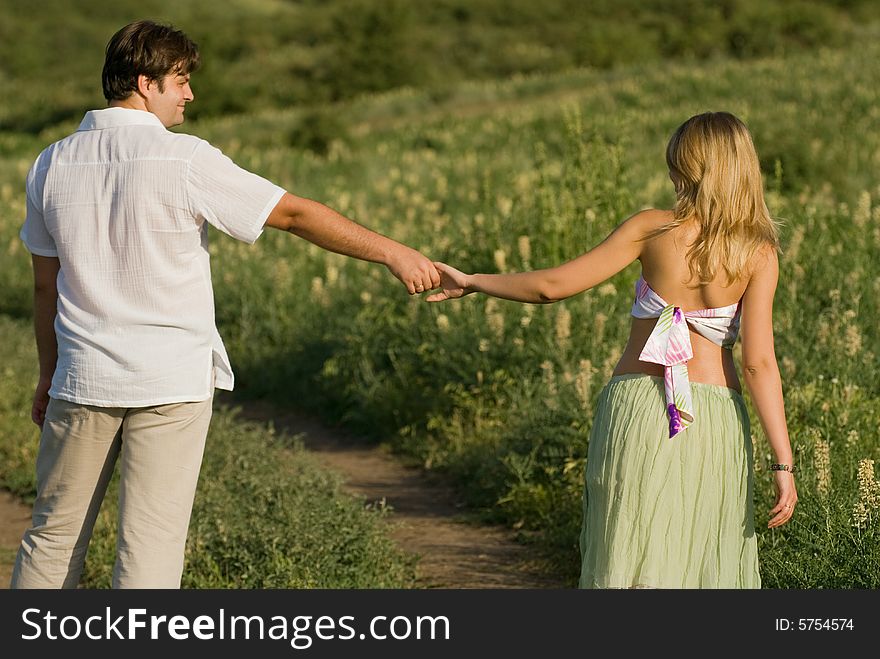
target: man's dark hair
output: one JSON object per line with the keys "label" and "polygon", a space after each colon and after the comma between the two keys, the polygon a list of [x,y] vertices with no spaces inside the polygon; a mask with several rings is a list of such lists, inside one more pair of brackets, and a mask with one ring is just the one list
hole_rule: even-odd
{"label": "man's dark hair", "polygon": [[163,25],[150,21],[142,20],[130,24],[122,28],[112,37],[107,46],[102,76],[103,93],[107,100],[123,100],[137,90],[138,76],[142,74],[159,83],[159,90],[164,91],[163,77],[171,73],[186,75],[197,70],[201,62],[197,45],[182,32],[169,25]]}

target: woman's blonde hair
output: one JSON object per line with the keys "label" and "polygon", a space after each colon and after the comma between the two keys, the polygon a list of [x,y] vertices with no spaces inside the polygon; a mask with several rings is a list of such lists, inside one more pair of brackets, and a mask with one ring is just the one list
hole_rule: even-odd
{"label": "woman's blonde hair", "polygon": [[673,220],[653,233],[650,237],[664,233],[693,218],[699,227],[699,235],[686,253],[691,279],[703,284],[713,281],[722,267],[730,283],[747,274],[747,264],[758,249],[768,244],[779,250],[778,225],[770,216],[764,197],[762,177],[758,159],[750,133],[741,120],[728,112],[710,112],[691,117],[680,126],[671,137],[666,150],[666,160],[676,187],[676,199]]}

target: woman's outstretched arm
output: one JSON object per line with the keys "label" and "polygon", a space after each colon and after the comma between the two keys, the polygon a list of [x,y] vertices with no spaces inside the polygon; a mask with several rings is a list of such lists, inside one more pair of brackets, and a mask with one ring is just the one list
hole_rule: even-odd
{"label": "woman's outstretched arm", "polygon": [[[772,320],[773,301],[778,279],[778,258],[774,248],[768,246],[755,256],[756,265],[743,297],[742,305],[743,375],[761,423],[778,463],[793,465],[791,448],[785,416],[781,380],[775,354]],[[797,498],[793,475],[786,471],[775,471],[775,480],[777,491],[777,502],[770,512],[772,518],[767,525],[770,529],[788,521],[792,515]]]}
{"label": "woman's outstretched arm", "polygon": [[435,265],[441,274],[441,286],[443,290],[425,298],[429,302],[437,302],[477,292],[515,301],[530,303],[549,303],[561,300],[591,288],[612,276],[640,257],[644,238],[650,230],[657,226],[656,211],[641,211],[621,223],[604,241],[588,252],[572,260],[555,267],[527,272],[504,274],[466,274],[439,262]]}

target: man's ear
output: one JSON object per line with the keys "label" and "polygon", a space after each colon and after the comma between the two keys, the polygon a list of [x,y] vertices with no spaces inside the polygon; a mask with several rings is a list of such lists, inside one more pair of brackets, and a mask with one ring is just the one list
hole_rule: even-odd
{"label": "man's ear", "polygon": [[143,74],[139,74],[137,80],[137,91],[139,95],[146,96],[148,92],[157,86],[157,81]]}

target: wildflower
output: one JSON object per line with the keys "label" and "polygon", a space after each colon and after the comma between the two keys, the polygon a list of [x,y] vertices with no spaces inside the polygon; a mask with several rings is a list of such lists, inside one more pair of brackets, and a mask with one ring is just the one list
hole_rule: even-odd
{"label": "wildflower", "polygon": [[[854,291],[858,288],[864,273],[861,268],[856,268],[845,275],[845,282],[849,291]],[[860,296],[857,292],[851,299],[858,300]],[[853,310],[849,310],[853,315],[847,317],[854,317],[858,313]]]}
{"label": "wildflower", "polygon": [[497,206],[501,215],[506,218],[510,216],[513,204],[512,200],[506,197],[501,196],[496,199]]}
{"label": "wildflower", "polygon": [[853,429],[848,432],[845,442],[847,448],[851,449],[855,447],[858,443],[860,438],[858,431]]}
{"label": "wildflower", "polygon": [[490,343],[488,339],[480,338],[478,345],[478,350],[481,352],[488,352],[490,347]]}
{"label": "wildflower", "polygon": [[621,349],[619,346],[615,346],[611,351],[606,359],[603,363],[602,370],[605,380],[609,377],[615,367],[621,356]]}
{"label": "wildflower", "polygon": [[556,409],[558,403],[556,399],[558,392],[554,365],[551,361],[547,360],[541,363],[542,374],[542,378],[547,389],[548,393],[548,398],[546,401],[547,408]]}
{"label": "wildflower", "polygon": [[575,388],[579,401],[584,409],[588,409],[590,404],[590,393],[592,377],[595,369],[594,369],[590,360],[582,359],[579,363],[579,369],[575,381]]}
{"label": "wildflower", "polygon": [[524,195],[531,192],[534,183],[532,175],[526,172],[527,173],[522,173],[516,176],[514,180],[514,188],[519,194]]}
{"label": "wildflower", "polygon": [[441,332],[446,332],[449,328],[450,325],[448,316],[444,314],[439,314],[436,319],[436,323],[438,328]]}
{"label": "wildflower", "polygon": [[855,211],[853,213],[853,221],[856,226],[860,228],[865,227],[871,217],[871,194],[867,191],[863,191],[859,197]]}
{"label": "wildflower", "polygon": [[859,390],[859,386],[851,383],[847,383],[843,388],[843,398],[845,402],[851,401],[855,396]]}
{"label": "wildflower", "polygon": [[865,458],[860,460],[857,479],[859,484],[859,489],[860,499],[864,500],[867,506],[871,511],[880,508],[880,485],[874,476],[874,459]]}
{"label": "wildflower", "polygon": [[612,295],[616,294],[617,290],[613,283],[609,282],[604,284],[597,289],[597,292],[603,297]]}
{"label": "wildflower", "polygon": [[817,491],[822,498],[827,498],[830,492],[831,486],[830,459],[830,444],[825,440],[820,438],[815,442],[813,461],[817,479]]}
{"label": "wildflower", "polygon": [[604,331],[608,317],[604,313],[600,312],[595,314],[594,319],[593,328],[594,342],[598,344],[602,343],[604,336]]}
{"label": "wildflower", "polygon": [[351,193],[346,191],[342,191],[339,195],[336,201],[336,206],[340,213],[344,213],[349,212],[351,208],[350,206],[351,202]]}
{"label": "wildflower", "polygon": [[827,344],[829,338],[831,334],[831,327],[828,321],[824,318],[820,318],[818,323],[817,332],[817,338],[821,346]]}
{"label": "wildflower", "polygon": [[529,268],[529,264],[531,257],[531,251],[530,238],[526,234],[518,237],[518,250],[524,266],[527,270]]}
{"label": "wildflower", "polygon": [[319,277],[312,277],[312,299],[321,304],[324,304],[325,297],[324,290],[324,280]]}
{"label": "wildflower", "polygon": [[[793,233],[787,249],[785,251],[785,255],[788,261],[793,262],[797,261],[797,257],[805,236],[805,228],[801,225],[796,228]],[[799,266],[796,267],[800,267],[802,277],[803,268]]]}
{"label": "wildflower", "polygon": [[560,306],[556,316],[556,337],[559,345],[564,348],[567,347],[571,333],[571,314],[565,306]]}
{"label": "wildflower", "polygon": [[506,268],[506,260],[507,256],[505,250],[501,249],[494,250],[494,259],[496,267],[499,272],[505,272]]}
{"label": "wildflower", "polygon": [[490,329],[496,337],[500,340],[503,338],[505,326],[504,316],[499,310],[487,315],[487,321]]}
{"label": "wildflower", "polygon": [[844,339],[844,350],[847,355],[852,357],[861,352],[862,346],[862,338],[858,326],[854,325],[848,325],[845,330]]}
{"label": "wildflower", "polygon": [[436,180],[436,190],[438,197],[443,198],[447,196],[448,190],[448,179],[441,174]]}
{"label": "wildflower", "polygon": [[880,507],[880,485],[874,477],[874,460],[865,458],[859,461],[858,473],[859,497],[853,508],[853,525],[860,529],[868,525],[874,511]]}

